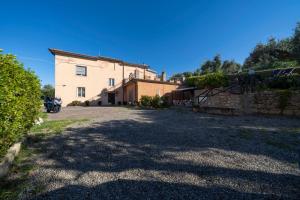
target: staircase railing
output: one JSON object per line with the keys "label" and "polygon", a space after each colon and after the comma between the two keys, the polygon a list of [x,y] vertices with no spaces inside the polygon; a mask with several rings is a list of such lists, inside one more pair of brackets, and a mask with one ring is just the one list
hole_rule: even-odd
{"label": "staircase railing", "polygon": [[[196,96],[196,97],[198,101],[198,105],[200,105],[205,102],[208,98],[209,97],[211,97],[221,93],[228,92],[228,91],[233,94],[241,94],[240,87],[240,85],[238,84],[233,84],[223,89],[215,88],[206,89],[205,91]],[[235,88],[238,88],[239,90],[239,92],[234,92],[231,90]],[[201,97],[201,101],[200,99]]]}

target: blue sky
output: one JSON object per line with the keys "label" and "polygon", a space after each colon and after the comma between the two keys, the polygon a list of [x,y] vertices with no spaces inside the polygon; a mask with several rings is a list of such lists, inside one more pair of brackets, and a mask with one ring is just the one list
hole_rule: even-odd
{"label": "blue sky", "polygon": [[188,71],[194,71],[201,63],[219,53],[223,59],[233,59],[242,63],[257,42],[264,42],[270,37],[282,38],[292,35],[296,22],[300,20],[300,0],[292,0],[214,0],[175,0],[171,1],[163,0],[119,0],[101,1],[85,0],[28,1],[2,1],[0,16],[0,48],[6,53],[11,53],[17,55],[18,59],[36,72],[44,84],[54,84],[54,60],[52,55],[48,52],[48,48],[54,48],[92,55],[99,55],[118,58],[127,61],[149,64],[154,70],[160,72],[165,69],[168,75],[179,72]]}

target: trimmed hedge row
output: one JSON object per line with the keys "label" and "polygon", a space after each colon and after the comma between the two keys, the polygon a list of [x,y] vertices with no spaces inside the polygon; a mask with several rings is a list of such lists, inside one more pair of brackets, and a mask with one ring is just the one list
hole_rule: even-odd
{"label": "trimmed hedge row", "polygon": [[153,97],[152,96],[142,95],[140,101],[140,105],[144,107],[161,108],[167,107],[169,106],[168,99],[167,97],[163,96],[161,97],[157,95]]}
{"label": "trimmed hedge row", "polygon": [[190,86],[195,86],[200,89],[207,88],[215,88],[228,86],[229,82],[229,80],[227,76],[220,72],[215,72],[217,73],[211,73],[199,76],[193,76],[186,79],[186,83]]}
{"label": "trimmed hedge row", "polygon": [[4,54],[0,51],[0,157],[6,154],[7,149],[14,143],[18,141],[33,125],[39,113],[41,106],[40,95],[41,97],[40,85],[40,81],[32,71],[24,69],[23,65],[17,60],[15,56],[8,54]]}

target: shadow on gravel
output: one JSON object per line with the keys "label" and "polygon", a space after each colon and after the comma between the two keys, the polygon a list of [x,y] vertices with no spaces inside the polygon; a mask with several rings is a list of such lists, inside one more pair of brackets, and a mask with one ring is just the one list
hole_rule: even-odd
{"label": "shadow on gravel", "polygon": [[190,199],[277,199],[278,197],[274,195],[270,195],[239,192],[231,189],[220,187],[207,188],[183,184],[163,183],[165,182],[145,181],[119,180],[117,181],[108,182],[94,187],[89,187],[74,185],[72,185],[46,193],[36,197],[35,199],[62,199],[67,200],[72,199],[99,199],[103,200],[110,199],[120,199],[124,200],[139,199],[149,199],[153,200],[174,199],[172,200],[179,199],[183,200]]}
{"label": "shadow on gravel", "polygon": [[[228,151],[235,151],[243,154],[262,155],[286,162],[297,162],[296,149],[282,149],[267,145],[263,140],[273,133],[282,138],[287,137],[282,132],[274,130],[274,128],[291,128],[291,124],[282,122],[278,119],[270,119],[266,118],[262,120],[250,117],[245,118],[202,115],[191,113],[184,114],[173,111],[146,111],[140,113],[139,120],[114,120],[95,123],[88,127],[80,128],[69,128],[66,134],[61,135],[45,140],[42,145],[49,159],[55,160],[55,164],[42,167],[66,170],[74,170],[83,174],[90,171],[103,172],[119,172],[136,169],[151,170],[163,173],[189,173],[208,181],[221,179],[232,180],[238,190],[231,189],[232,186],[225,187],[215,186],[206,188],[197,186],[161,182],[121,180],[102,184],[92,188],[72,185],[41,195],[40,199],[48,197],[67,199],[84,199],[82,195],[86,197],[95,197],[102,199],[153,199],[248,199],[273,198],[267,194],[274,194],[286,197],[296,198],[300,196],[300,176],[285,174],[279,174],[257,171],[235,169],[202,165],[194,161],[201,158],[203,152],[211,148]],[[265,127],[269,121],[269,125],[260,133],[253,132],[249,138],[241,137],[240,132],[244,130],[243,126],[252,127]],[[260,190],[253,193],[241,192],[244,188],[243,184],[250,185],[247,190],[253,185],[260,185]],[[182,159],[175,155],[193,151],[192,159]],[[226,186],[226,181],[219,184]]]}

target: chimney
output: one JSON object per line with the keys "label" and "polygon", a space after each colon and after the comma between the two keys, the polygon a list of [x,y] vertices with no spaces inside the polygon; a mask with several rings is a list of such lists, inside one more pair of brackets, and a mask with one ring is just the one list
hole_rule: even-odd
{"label": "chimney", "polygon": [[160,78],[162,79],[160,80],[165,82],[166,80],[166,72],[163,71]]}

